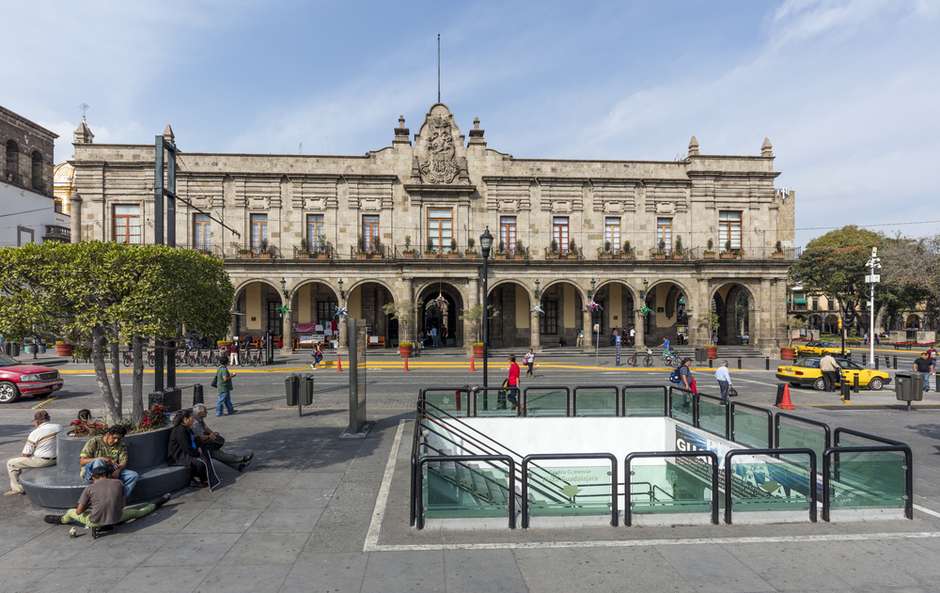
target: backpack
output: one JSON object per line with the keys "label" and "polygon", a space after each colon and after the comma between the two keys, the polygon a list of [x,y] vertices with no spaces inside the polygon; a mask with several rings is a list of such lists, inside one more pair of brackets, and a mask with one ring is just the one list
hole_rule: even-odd
{"label": "backpack", "polygon": [[669,382],[676,384],[681,384],[680,369],[682,367],[678,367],[673,370],[669,377]]}

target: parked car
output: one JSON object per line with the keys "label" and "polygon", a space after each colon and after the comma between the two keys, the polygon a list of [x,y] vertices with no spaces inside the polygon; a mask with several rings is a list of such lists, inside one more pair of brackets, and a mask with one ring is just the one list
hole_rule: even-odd
{"label": "parked car", "polygon": [[812,341],[796,346],[797,355],[806,356],[822,356],[825,354],[841,355],[848,356],[852,352],[847,348],[843,355],[841,345],[828,342],[818,341]]}
{"label": "parked car", "polygon": [[[805,357],[797,360],[794,364],[778,366],[776,374],[777,379],[789,383],[794,386],[806,386],[821,391],[825,389],[825,383],[819,366],[820,362],[820,357]],[[856,376],[858,377],[859,387],[876,391],[880,390],[892,380],[889,373],[880,370],[868,369],[853,361],[845,358],[836,357],[836,361],[842,369],[841,380],[854,385]]]}
{"label": "parked car", "polygon": [[11,403],[24,396],[48,395],[62,388],[63,381],[58,370],[44,366],[22,363],[16,359],[0,353],[0,403]]}

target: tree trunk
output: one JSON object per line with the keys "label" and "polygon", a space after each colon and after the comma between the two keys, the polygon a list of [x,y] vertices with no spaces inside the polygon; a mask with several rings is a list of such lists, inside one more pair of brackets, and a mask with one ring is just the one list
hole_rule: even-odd
{"label": "tree trunk", "polygon": [[112,371],[112,390],[117,408],[123,411],[123,390],[120,377],[120,357],[119,328],[115,326],[113,336],[110,342],[110,352]]}
{"label": "tree trunk", "polygon": [[143,395],[143,376],[144,372],[143,347],[143,339],[139,336],[132,337],[133,359],[133,381],[132,385],[133,417],[135,422],[139,422],[143,415],[144,410]]}
{"label": "tree trunk", "polygon": [[109,380],[105,363],[105,353],[106,339],[104,330],[99,325],[92,330],[92,361],[95,372],[96,380],[98,387],[107,410],[109,422],[113,423],[122,420],[122,413],[121,408],[117,406],[113,394]]}

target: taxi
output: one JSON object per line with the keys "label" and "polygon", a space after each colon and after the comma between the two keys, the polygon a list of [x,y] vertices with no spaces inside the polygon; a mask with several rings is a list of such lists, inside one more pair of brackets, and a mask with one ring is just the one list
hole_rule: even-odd
{"label": "taxi", "polygon": [[822,356],[826,354],[840,355],[847,356],[852,352],[848,349],[843,353],[840,345],[828,342],[816,341],[810,341],[805,344],[797,345],[795,348],[797,356]]}
{"label": "taxi", "polygon": [[[825,383],[822,372],[819,368],[820,357],[804,357],[798,359],[794,364],[777,366],[776,376],[779,381],[786,382],[793,386],[811,387],[820,391],[825,390]],[[857,376],[859,387],[875,391],[880,390],[892,380],[889,373],[879,370],[869,369],[847,358],[836,357],[836,361],[842,369],[841,374],[841,380],[854,385]]]}

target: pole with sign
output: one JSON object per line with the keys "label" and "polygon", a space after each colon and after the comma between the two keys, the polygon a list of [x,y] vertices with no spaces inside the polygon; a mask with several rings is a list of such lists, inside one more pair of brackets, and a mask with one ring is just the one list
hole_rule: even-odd
{"label": "pole with sign", "polygon": [[874,344],[875,342],[875,303],[874,299],[875,289],[875,284],[880,283],[880,275],[875,272],[881,269],[880,259],[877,254],[877,247],[872,247],[872,252],[867,264],[871,273],[865,277],[865,282],[869,284],[870,288],[870,292],[869,315],[870,319],[869,340],[869,354],[868,361],[869,367],[874,368],[875,364]]}

